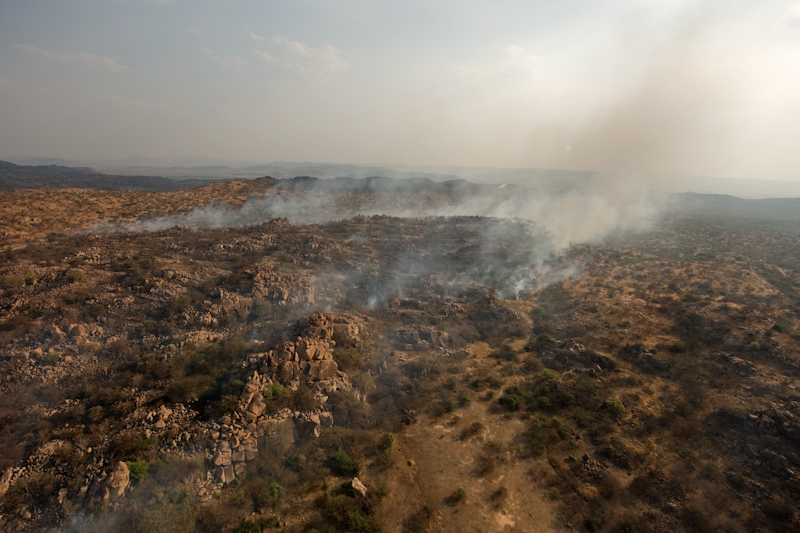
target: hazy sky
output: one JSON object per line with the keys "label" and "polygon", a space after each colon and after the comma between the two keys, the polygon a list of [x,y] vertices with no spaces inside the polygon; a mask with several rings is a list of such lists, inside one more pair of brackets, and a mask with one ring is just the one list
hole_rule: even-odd
{"label": "hazy sky", "polygon": [[281,1],[191,0],[0,0],[0,157],[31,155],[74,158],[117,158],[136,154],[154,157],[201,156],[264,162],[273,160],[502,166],[661,172],[800,181],[800,5],[797,1],[575,0],[547,1],[402,0]]}

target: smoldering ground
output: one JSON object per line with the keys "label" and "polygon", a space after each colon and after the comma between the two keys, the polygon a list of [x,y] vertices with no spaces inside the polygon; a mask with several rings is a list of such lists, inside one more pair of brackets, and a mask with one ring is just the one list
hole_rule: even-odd
{"label": "smoldering ground", "polygon": [[[574,265],[557,273],[551,267],[552,259],[571,244],[598,242],[609,236],[647,230],[655,223],[660,211],[658,200],[634,177],[605,181],[602,189],[554,191],[528,189],[516,186],[479,185],[463,181],[436,183],[425,179],[403,180],[380,178],[319,180],[300,176],[292,180],[282,180],[265,195],[252,197],[238,209],[220,205],[201,206],[186,213],[133,222],[125,225],[97,224],[91,232],[116,231],[149,232],[180,226],[192,229],[244,227],[257,225],[276,218],[285,218],[294,225],[327,224],[356,217],[385,216],[407,219],[427,219],[406,240],[385,251],[371,272],[350,273],[343,282],[349,287],[363,287],[358,302],[376,305],[386,300],[387,295],[402,295],[435,275],[436,280],[427,283],[443,284],[443,293],[457,293],[474,283],[495,287],[502,297],[516,297],[525,292],[578,271],[579,267]],[[464,219],[458,224],[461,233],[448,236],[449,226],[436,220],[452,217],[484,217],[490,219],[470,224]],[[373,237],[358,228],[348,237],[352,242]],[[336,278],[325,281],[336,285]]]}
{"label": "smoldering ground", "polygon": [[597,242],[613,233],[637,232],[649,229],[657,219],[663,205],[637,177],[620,177],[614,180],[605,180],[602,189],[561,191],[557,192],[510,186],[477,185],[462,181],[437,183],[427,180],[398,180],[382,178],[319,180],[312,178],[298,178],[282,181],[268,194],[252,197],[238,209],[215,204],[198,207],[186,213],[176,214],[119,225],[106,222],[94,225],[89,232],[122,231],[157,231],[179,226],[190,228],[224,228],[256,225],[275,218],[286,218],[293,224],[318,224],[359,216],[383,215],[403,218],[457,216],[480,216],[509,219],[514,218],[531,221],[549,235],[554,249],[560,250],[572,244]]}

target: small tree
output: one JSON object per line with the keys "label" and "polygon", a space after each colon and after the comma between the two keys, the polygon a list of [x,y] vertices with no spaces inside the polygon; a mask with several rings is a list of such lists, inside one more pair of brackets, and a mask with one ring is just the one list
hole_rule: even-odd
{"label": "small tree", "polygon": [[145,480],[148,476],[150,463],[147,461],[141,460],[143,461],[131,461],[127,463],[129,470],[129,475],[131,480]]}

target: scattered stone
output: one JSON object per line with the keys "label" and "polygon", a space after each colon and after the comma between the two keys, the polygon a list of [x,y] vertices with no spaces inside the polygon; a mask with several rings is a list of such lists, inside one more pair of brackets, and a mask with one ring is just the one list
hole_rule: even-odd
{"label": "scattered stone", "polygon": [[356,477],[354,477],[351,482],[351,488],[359,493],[364,497],[367,497],[368,490],[364,484]]}

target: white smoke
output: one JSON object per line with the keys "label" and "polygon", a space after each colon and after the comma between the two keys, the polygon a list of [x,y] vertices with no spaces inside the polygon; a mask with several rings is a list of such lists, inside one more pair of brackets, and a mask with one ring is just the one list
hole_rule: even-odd
{"label": "white smoke", "polygon": [[197,207],[188,212],[121,224],[106,222],[95,224],[88,232],[125,231],[144,232],[165,230],[177,226],[192,228],[224,228],[257,225],[276,218],[285,218],[295,225],[333,222],[359,215],[367,216],[380,215],[407,218],[453,216],[479,216],[499,218],[517,218],[534,222],[549,234],[557,251],[574,244],[599,242],[612,233],[644,231],[651,228],[663,207],[638,179],[620,179],[613,182],[604,179],[602,188],[577,190],[538,192],[530,189],[501,187],[494,189],[485,186],[452,198],[424,203],[425,198],[436,197],[424,188],[438,186],[427,182],[410,193],[365,194],[360,196],[358,192],[345,193],[327,188],[322,180],[317,186],[300,192],[272,192],[267,195],[252,197],[239,208],[216,204]]}

